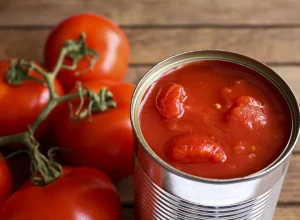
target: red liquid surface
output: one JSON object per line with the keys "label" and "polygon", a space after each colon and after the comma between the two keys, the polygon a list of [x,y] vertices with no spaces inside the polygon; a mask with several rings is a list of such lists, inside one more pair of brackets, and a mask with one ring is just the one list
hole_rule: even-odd
{"label": "red liquid surface", "polygon": [[270,164],[282,153],[289,139],[291,128],[291,118],[286,102],[275,88],[257,73],[239,65],[221,61],[200,61],[178,67],[166,73],[149,88],[143,99],[139,117],[142,132],[147,142],[156,154],[166,162],[177,169],[196,176],[209,178],[224,179],[247,176],[264,168]]}

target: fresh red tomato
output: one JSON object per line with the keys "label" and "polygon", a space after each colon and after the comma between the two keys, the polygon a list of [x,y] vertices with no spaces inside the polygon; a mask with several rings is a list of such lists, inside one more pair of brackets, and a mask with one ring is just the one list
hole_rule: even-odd
{"label": "fresh red tomato", "polygon": [[9,198],[3,205],[0,210],[0,219],[11,220],[23,220],[27,219],[34,220],[54,220],[52,219],[61,220],[85,219],[90,220],[119,220],[121,212],[120,201],[117,191],[111,180],[103,173],[93,168],[64,168],[63,174],[56,180],[45,186],[35,186],[30,182],[27,183]]}
{"label": "fresh red tomato", "polygon": [[[48,87],[38,82],[27,80],[19,85],[9,85],[6,79],[6,74],[10,67],[10,61],[2,60],[4,61],[0,61],[0,106],[1,104],[0,113],[0,123],[6,126],[0,126],[0,136],[3,136],[15,134],[25,131],[34,121],[39,114],[44,108],[47,104],[50,97]],[[47,119],[41,125],[37,132],[37,136],[39,136],[43,133],[47,133],[52,125],[50,118],[51,118],[51,113]],[[59,94],[63,94],[63,90],[58,81],[56,81],[55,84],[56,89]],[[33,71],[30,71],[30,75],[39,79],[43,80],[43,78],[37,73]]]}
{"label": "fresh red tomato", "polygon": [[[125,35],[121,29],[111,21],[104,17],[99,15],[86,13],[84,14],[79,14],[68,18],[59,24],[52,32],[48,38],[45,47],[44,53],[46,66],[51,70],[56,64],[61,48],[66,41],[71,39],[73,40],[77,40],[83,31],[86,35],[86,42],[88,47],[98,52],[99,53],[99,57],[93,69],[78,75],[76,72],[88,69],[90,61],[84,57],[78,64],[77,69],[73,71],[64,69],[59,72],[58,78],[66,91],[71,90],[77,81],[84,81],[88,79],[106,79],[120,81],[123,79],[126,73],[128,66],[130,51],[129,43]],[[64,62],[67,66],[72,64],[72,59],[67,57]]]}
{"label": "fresh red tomato", "polygon": [[[133,134],[130,119],[130,101],[134,89],[134,85],[125,83],[109,81],[92,81],[83,83],[83,86],[89,88],[98,93],[104,86],[113,93],[117,106],[116,108],[110,109],[105,112],[92,114],[92,123],[87,117],[79,121],[73,121],[70,117],[70,110],[67,103],[57,115],[55,127],[56,136],[59,146],[72,150],[64,154],[66,160],[73,166],[90,166],[99,169],[103,171],[116,181],[129,175],[133,172]],[[74,111],[79,107],[79,99],[72,101]]]}
{"label": "fresh red tomato", "polygon": [[1,154],[0,157],[0,205],[2,205],[7,198],[8,198],[12,191],[12,177],[8,167],[5,161],[2,156]]}

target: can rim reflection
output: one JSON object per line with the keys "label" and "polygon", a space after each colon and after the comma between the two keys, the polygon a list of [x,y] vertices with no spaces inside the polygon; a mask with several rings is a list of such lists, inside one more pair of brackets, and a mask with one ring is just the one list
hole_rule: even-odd
{"label": "can rim reflection", "polygon": [[[262,177],[275,169],[285,161],[285,160],[292,152],[299,136],[299,128],[300,124],[299,119],[299,108],[297,99],[293,91],[289,86],[276,72],[266,65],[249,57],[244,56],[236,53],[219,50],[195,50],[181,53],[170,57],[160,62],[148,71],[139,82],[134,92],[131,103],[131,121],[134,132],[140,144],[153,159],[165,169],[179,176],[196,181],[205,182],[225,184],[247,181]],[[164,161],[158,156],[155,153],[147,143],[143,136],[140,126],[139,119],[139,111],[142,98],[147,88],[164,73],[173,68],[180,65],[201,60],[217,60],[230,62],[241,65],[253,70],[271,82],[278,90],[286,101],[290,111],[292,123],[290,138],[285,148],[279,157],[268,166],[265,168],[257,172],[247,176],[239,178],[223,179],[204,178],[192,175],[178,170]]]}

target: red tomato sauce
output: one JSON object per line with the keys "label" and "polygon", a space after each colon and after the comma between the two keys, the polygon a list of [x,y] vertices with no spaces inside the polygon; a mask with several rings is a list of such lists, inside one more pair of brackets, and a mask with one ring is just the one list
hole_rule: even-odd
{"label": "red tomato sauce", "polygon": [[287,104],[277,89],[256,72],[245,67],[224,61],[199,61],[174,68],[166,73],[150,86],[143,99],[139,117],[141,129],[144,137],[148,144],[158,156],[173,167],[186,173],[201,177],[223,179],[243,177],[254,173],[268,166],[282,153],[289,139],[291,130],[291,117]]}

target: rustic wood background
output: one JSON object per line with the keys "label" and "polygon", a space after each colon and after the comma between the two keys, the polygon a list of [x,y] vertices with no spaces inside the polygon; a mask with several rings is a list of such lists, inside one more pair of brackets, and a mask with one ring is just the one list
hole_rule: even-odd
{"label": "rustic wood background", "polygon": [[[116,22],[126,33],[131,45],[131,60],[126,81],[136,83],[141,76],[152,66],[159,61],[171,55],[188,50],[214,48],[232,51],[250,56],[266,63],[275,69],[292,87],[300,99],[300,0],[232,0],[228,1],[220,0],[88,0],[0,0],[0,59],[11,57],[23,57],[41,62],[43,62],[43,45],[46,37],[52,28],[60,21],[67,16],[82,12],[95,12],[107,16]],[[300,144],[298,144],[293,155],[291,163],[278,204],[274,220],[296,220],[300,218]],[[133,219],[134,208],[133,203],[133,195],[132,177],[117,184],[120,191],[123,208],[123,219]]]}

